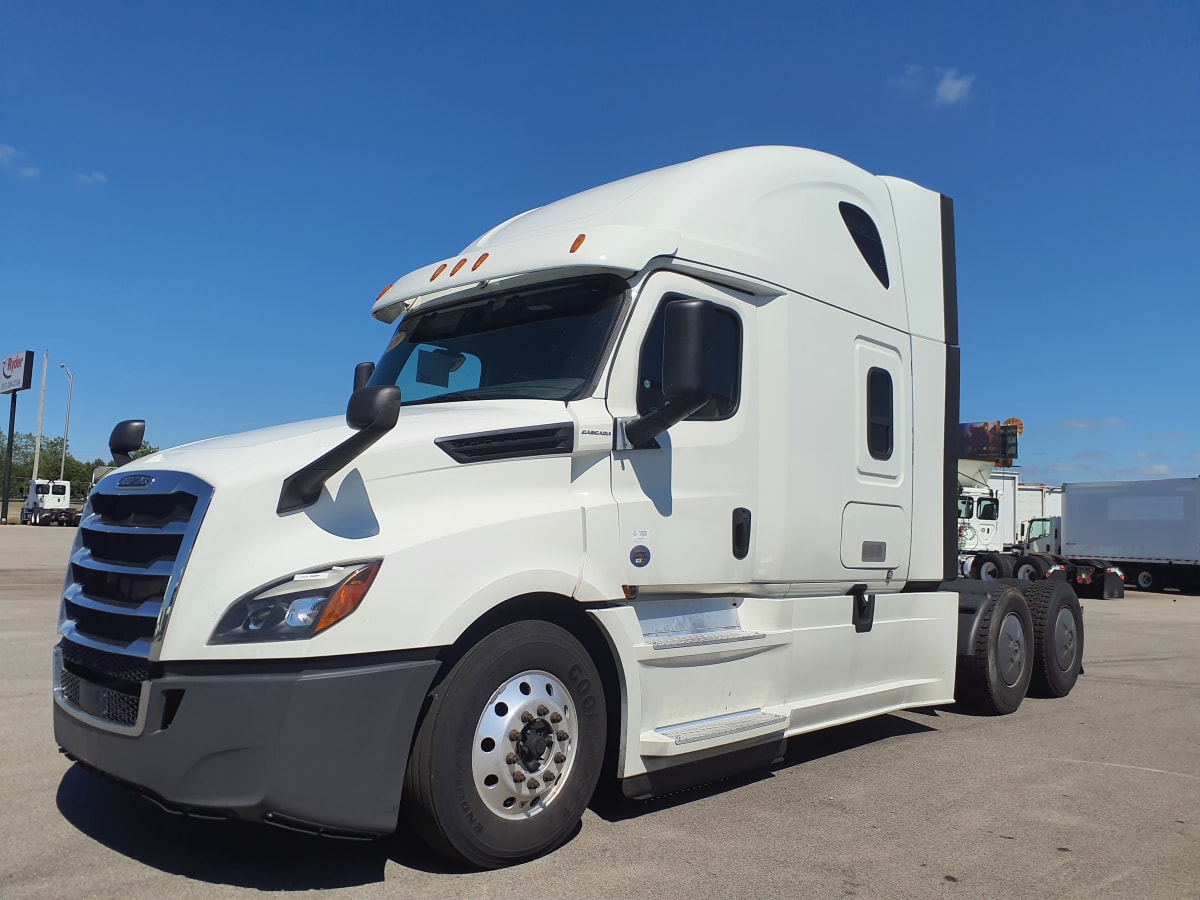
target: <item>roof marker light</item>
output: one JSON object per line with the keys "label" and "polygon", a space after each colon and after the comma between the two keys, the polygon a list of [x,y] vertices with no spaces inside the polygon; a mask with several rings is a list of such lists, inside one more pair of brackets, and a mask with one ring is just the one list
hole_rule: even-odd
{"label": "roof marker light", "polygon": [[581,232],[575,239],[570,249],[570,253],[575,253],[585,241],[586,235]]}
{"label": "roof marker light", "polygon": [[438,278],[445,270],[449,265],[443,262],[436,270],[430,278],[430,282],[432,282]]}
{"label": "roof marker light", "polygon": [[393,286],[393,283],[389,283],[380,291],[376,298],[375,298],[377,303]]}
{"label": "roof marker light", "polygon": [[467,260],[466,258],[461,258],[455,265],[449,274],[452,276],[458,273],[461,268],[466,264]]}
{"label": "roof marker light", "polygon": [[476,271],[485,262],[489,255],[486,251],[480,256],[472,266],[471,271]]}

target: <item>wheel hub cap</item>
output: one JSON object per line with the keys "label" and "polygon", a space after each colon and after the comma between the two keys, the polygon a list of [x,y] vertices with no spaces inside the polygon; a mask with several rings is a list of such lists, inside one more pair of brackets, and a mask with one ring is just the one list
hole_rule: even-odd
{"label": "wheel hub cap", "polygon": [[1020,617],[1014,613],[1010,613],[1003,620],[1000,631],[998,653],[998,669],[1005,684],[1011,687],[1017,683],[1024,667],[1025,647],[1025,637],[1024,630]]}
{"label": "wheel hub cap", "polygon": [[472,777],[482,799],[492,812],[503,818],[521,819],[538,813],[552,802],[568,779],[575,759],[578,744],[577,725],[572,699],[565,685],[553,675],[543,671],[525,671],[511,678],[495,691],[478,720],[472,753]]}
{"label": "wheel hub cap", "polygon": [[1069,609],[1063,607],[1057,615],[1054,632],[1054,645],[1058,665],[1061,671],[1069,671],[1074,664],[1076,653],[1076,626],[1075,617]]}

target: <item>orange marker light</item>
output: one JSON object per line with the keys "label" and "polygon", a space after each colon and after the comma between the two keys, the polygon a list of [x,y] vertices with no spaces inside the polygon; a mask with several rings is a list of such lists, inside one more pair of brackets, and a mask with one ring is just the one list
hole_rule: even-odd
{"label": "orange marker light", "polygon": [[488,257],[490,255],[485,252],[479,257],[473,265],[471,271],[475,271],[480,268],[480,267]]}
{"label": "orange marker light", "polygon": [[449,274],[452,276],[458,273],[461,268],[466,264],[467,260],[466,258],[461,258],[455,265]]}
{"label": "orange marker light", "polygon": [[570,249],[570,253],[575,253],[585,241],[586,235],[581,232],[575,239]]}
{"label": "orange marker light", "polygon": [[438,267],[430,278],[430,282],[436,280],[447,268],[448,264],[444,263]]}
{"label": "orange marker light", "polygon": [[339,586],[326,605],[316,626],[314,634],[321,632],[353,613],[361,603],[382,563],[376,562],[359,570]]}
{"label": "orange marker light", "polygon": [[384,296],[392,287],[394,283],[389,283],[380,291],[376,298],[376,302]]}

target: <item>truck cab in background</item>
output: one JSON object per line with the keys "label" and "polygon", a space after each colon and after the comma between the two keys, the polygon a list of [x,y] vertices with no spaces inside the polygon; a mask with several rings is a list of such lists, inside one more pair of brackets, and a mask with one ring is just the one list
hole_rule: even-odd
{"label": "truck cab in background", "polygon": [[53,480],[38,479],[29,481],[27,497],[20,510],[20,524],[43,525],[62,525],[74,527],[79,524],[80,513],[71,506],[70,482],[65,480]]}
{"label": "truck cab in background", "polygon": [[1079,602],[1066,584],[1006,585],[956,580],[959,356],[952,201],[936,192],[806,149],[760,146],[721,153],[614,182],[511,218],[452,256],[410,273],[380,293],[372,313],[394,329],[376,363],[359,366],[344,420],[325,419],[205,441],[144,456],[104,477],[92,492],[70,561],[54,658],[54,736],[69,757],[142,791],[169,808],[350,837],[389,834],[404,813],[434,849],[478,867],[509,865],[552,850],[575,831],[599,778],[616,779],[628,797],[648,797],[781,759],[788,737],[894,710],[963,701],[991,714],[1015,712],[1031,684],[1052,697],[1068,694],[1082,665]]}

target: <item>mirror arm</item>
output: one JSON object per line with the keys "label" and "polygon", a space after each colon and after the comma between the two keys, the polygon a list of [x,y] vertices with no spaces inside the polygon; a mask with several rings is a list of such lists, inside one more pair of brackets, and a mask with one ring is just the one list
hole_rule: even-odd
{"label": "mirror arm", "polygon": [[[352,395],[347,411],[347,423],[358,430],[343,442],[295,472],[284,480],[277,506],[277,516],[304,509],[316,504],[327,480],[355,459],[396,425],[401,405],[400,389],[393,386],[367,388]],[[373,410],[373,418],[364,424],[364,413],[370,414]]]}

